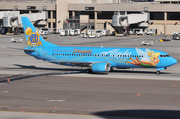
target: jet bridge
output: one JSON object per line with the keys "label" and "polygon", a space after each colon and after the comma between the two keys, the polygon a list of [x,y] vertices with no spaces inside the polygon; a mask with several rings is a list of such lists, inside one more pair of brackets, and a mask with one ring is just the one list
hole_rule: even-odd
{"label": "jet bridge", "polygon": [[127,34],[127,30],[130,25],[134,25],[138,28],[144,27],[147,28],[148,26],[149,17],[149,13],[145,13],[133,14],[127,14],[125,11],[124,14],[122,14],[119,12],[115,12],[115,14],[113,16],[112,20],[112,24],[109,24],[114,28],[115,32],[115,36],[122,36]]}
{"label": "jet bridge", "polygon": [[45,11],[43,11],[39,13],[22,14],[20,14],[20,11],[1,11],[0,14],[0,27],[16,27],[20,25],[21,23],[22,25],[21,17],[24,16],[28,17],[31,22],[37,22],[38,20],[38,25],[46,25],[46,20],[48,19],[47,12]]}

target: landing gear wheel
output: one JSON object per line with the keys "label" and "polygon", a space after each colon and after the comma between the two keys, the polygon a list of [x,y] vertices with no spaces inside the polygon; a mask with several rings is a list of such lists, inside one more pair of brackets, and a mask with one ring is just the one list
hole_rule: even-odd
{"label": "landing gear wheel", "polygon": [[90,73],[93,72],[89,69],[86,69],[85,72],[86,73]]}
{"label": "landing gear wheel", "polygon": [[114,71],[113,67],[111,67],[110,70],[112,73]]}
{"label": "landing gear wheel", "polygon": [[157,71],[156,74],[159,75],[160,73],[160,71]]}

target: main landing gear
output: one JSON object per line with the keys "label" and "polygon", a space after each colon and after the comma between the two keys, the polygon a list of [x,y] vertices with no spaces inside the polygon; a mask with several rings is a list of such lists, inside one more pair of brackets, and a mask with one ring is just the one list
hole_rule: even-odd
{"label": "main landing gear", "polygon": [[160,73],[160,71],[156,71],[156,74],[159,75]]}
{"label": "main landing gear", "polygon": [[85,73],[92,73],[92,70],[91,69],[87,69],[86,68]]}

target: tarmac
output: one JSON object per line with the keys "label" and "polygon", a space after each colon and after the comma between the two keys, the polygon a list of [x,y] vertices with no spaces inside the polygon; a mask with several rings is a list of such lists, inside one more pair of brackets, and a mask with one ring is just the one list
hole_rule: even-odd
{"label": "tarmac", "polygon": [[[171,56],[177,59],[178,63],[162,71],[160,75],[155,75],[156,69],[115,69],[107,74],[87,74],[83,71],[87,68],[75,67],[70,67],[53,64],[39,60],[27,55],[21,50],[8,49],[3,47],[13,47],[22,48],[26,47],[25,37],[22,33],[21,35],[6,36],[2,35],[0,37],[0,94],[0,119],[7,119],[11,118],[16,119],[26,118],[31,119],[41,118],[45,119],[54,118],[60,118],[64,119],[75,118],[79,119],[83,118],[100,119],[115,119],[113,118],[122,119],[142,119],[147,118],[180,119],[179,109],[180,111],[180,97],[179,93],[180,83],[180,67],[180,54],[179,50],[180,40],[172,40],[169,42],[159,42],[159,40],[163,38],[163,35],[143,36],[139,36],[119,37],[109,36],[98,38],[84,38],[80,36],[64,36],[62,37],[58,34],[46,35],[50,38],[46,41],[63,46],[80,46],[107,47],[138,47],[158,49],[168,53]],[[22,43],[11,43],[10,41],[11,37],[18,41],[19,37],[24,39]],[[148,42],[153,41],[153,46],[141,46],[142,41]],[[11,79],[8,85],[7,79]]]}
{"label": "tarmac", "polygon": [[[8,118],[17,119],[133,119],[131,118],[122,117],[118,117],[102,116],[102,117],[90,115],[74,115],[70,114],[72,115],[68,114],[56,114],[40,113],[34,113],[18,112],[0,112],[0,115],[4,115],[2,116],[0,116],[3,119],[10,119]],[[144,119],[142,118],[132,118],[135,119]]]}

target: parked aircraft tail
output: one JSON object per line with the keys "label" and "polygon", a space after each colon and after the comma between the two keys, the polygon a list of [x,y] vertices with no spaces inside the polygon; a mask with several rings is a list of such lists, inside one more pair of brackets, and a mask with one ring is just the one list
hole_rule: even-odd
{"label": "parked aircraft tail", "polygon": [[50,43],[44,40],[41,36],[37,31],[36,29],[27,17],[21,17],[22,22],[25,35],[26,40],[28,47],[43,47],[47,46],[49,47],[53,46],[57,46],[57,45]]}

